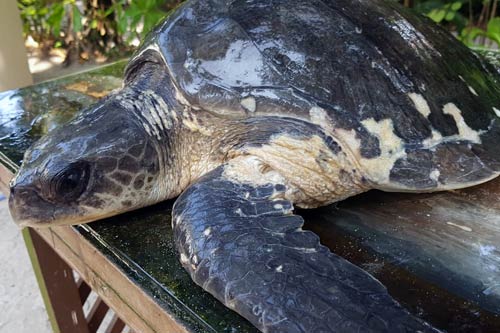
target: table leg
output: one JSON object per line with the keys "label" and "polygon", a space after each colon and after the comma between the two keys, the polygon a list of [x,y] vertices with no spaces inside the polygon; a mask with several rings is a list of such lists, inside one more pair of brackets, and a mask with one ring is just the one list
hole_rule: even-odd
{"label": "table leg", "polygon": [[89,329],[83,312],[82,305],[77,284],[75,282],[72,269],[68,265],[37,233],[34,229],[28,228],[23,229],[23,235],[47,311],[54,333],[89,333]]}

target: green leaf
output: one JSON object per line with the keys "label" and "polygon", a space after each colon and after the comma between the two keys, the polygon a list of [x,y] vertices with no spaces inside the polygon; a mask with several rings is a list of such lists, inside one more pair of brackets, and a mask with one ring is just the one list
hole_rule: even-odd
{"label": "green leaf", "polygon": [[47,19],[47,22],[49,26],[51,26],[55,36],[59,38],[61,25],[64,17],[64,4],[62,3],[55,3],[51,6],[50,11],[50,13]]}
{"label": "green leaf", "polygon": [[428,15],[434,22],[439,23],[445,18],[446,12],[445,10],[441,9],[432,9],[428,14]]}
{"label": "green leaf", "polygon": [[128,22],[125,16],[124,19],[119,20],[117,23],[117,28],[120,34],[122,35],[126,33],[127,31],[128,26]]}
{"label": "green leaf", "polygon": [[151,31],[152,28],[164,17],[164,13],[161,11],[153,11],[147,14],[144,18],[144,28],[142,34],[142,36],[144,36]]}
{"label": "green leaf", "polygon": [[471,46],[475,45],[475,41],[477,37],[486,35],[486,31],[476,27],[470,27],[462,30],[460,37],[463,43],[464,43],[469,46]]}
{"label": "green leaf", "polygon": [[457,11],[461,9],[463,4],[463,3],[458,1],[451,4],[451,9],[456,12]]}
{"label": "green leaf", "polygon": [[455,17],[455,15],[456,13],[452,11],[450,11],[446,14],[445,19],[447,21],[452,21]]}
{"label": "green leaf", "polygon": [[488,22],[487,29],[488,33],[496,34],[500,35],[500,17],[495,17]]}
{"label": "green leaf", "polygon": [[73,29],[75,33],[81,32],[82,28],[82,16],[79,9],[76,5],[72,5],[73,9]]}

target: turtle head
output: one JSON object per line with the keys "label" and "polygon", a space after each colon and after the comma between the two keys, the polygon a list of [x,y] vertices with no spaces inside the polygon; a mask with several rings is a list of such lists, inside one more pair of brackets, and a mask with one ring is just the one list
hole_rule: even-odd
{"label": "turtle head", "polygon": [[123,96],[118,94],[108,98],[86,111],[66,125],[49,133],[33,145],[25,154],[22,167],[11,183],[10,210],[15,221],[21,226],[30,226],[34,227],[81,223],[113,215],[159,201],[160,192],[155,186],[160,171],[157,145],[127,108],[120,100]]}

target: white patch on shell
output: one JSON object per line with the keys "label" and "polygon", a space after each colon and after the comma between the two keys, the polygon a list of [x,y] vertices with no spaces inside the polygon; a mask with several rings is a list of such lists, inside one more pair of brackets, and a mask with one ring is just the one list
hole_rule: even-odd
{"label": "white patch on shell", "polygon": [[392,17],[390,23],[391,28],[397,32],[417,53],[421,57],[429,58],[429,54],[433,54],[438,56],[442,56],[441,55],[420,31],[419,31],[406,19],[402,16],[396,13],[397,17]]}
{"label": "white patch on shell", "polygon": [[390,172],[397,160],[406,156],[403,140],[395,134],[392,119],[384,119],[378,122],[371,118],[362,121],[363,126],[365,127],[367,131],[379,139],[381,152],[380,156],[373,158],[361,158],[361,162],[367,174],[371,175],[371,180],[377,184],[381,185],[390,183]]}
{"label": "white patch on shell", "polygon": [[147,51],[150,50],[156,51],[160,56],[166,65],[166,62],[162,52],[161,51],[157,43],[152,43],[142,50],[132,59],[131,58],[131,62],[140,57]]}
{"label": "white patch on shell", "polygon": [[276,270],[274,271],[279,272],[281,273],[283,270],[283,266],[282,265],[278,265],[280,266],[276,267]]}
{"label": "white patch on shell", "polygon": [[443,108],[443,112],[450,115],[454,118],[456,125],[459,131],[459,137],[466,140],[476,143],[481,144],[480,134],[478,131],[474,130],[467,125],[461,113],[461,110],[457,108],[457,106],[453,103],[447,103]]}
{"label": "white patch on shell", "polygon": [[497,116],[498,117],[500,117],[500,109],[499,109],[495,107],[493,107],[493,110]]}
{"label": "white patch on shell", "polygon": [[241,103],[242,107],[249,112],[254,113],[256,110],[256,101],[254,97],[247,97],[243,99],[242,98]]}
{"label": "white patch on shell", "polygon": [[409,97],[413,102],[417,111],[423,115],[426,118],[430,115],[431,111],[427,101],[426,100],[421,94],[413,93],[409,93],[408,95]]}
{"label": "white patch on shell", "polygon": [[362,34],[363,30],[361,27],[357,27],[356,26],[355,31],[357,34]]}
{"label": "white patch on shell", "polygon": [[211,228],[210,227],[204,230],[204,234],[205,236],[209,236],[211,233]]}
{"label": "white patch on shell", "polygon": [[473,95],[478,96],[479,96],[477,92],[476,92],[472,86],[468,85],[468,88]]}
{"label": "white patch on shell", "polygon": [[422,142],[424,148],[429,149],[431,149],[437,145],[443,142],[443,136],[437,130],[433,129],[432,128],[432,133],[430,138],[427,139]]}
{"label": "white patch on shell", "polygon": [[465,79],[460,75],[458,76],[460,80],[467,84],[469,90],[473,95],[478,96],[479,96],[478,94],[472,86],[468,85]]}
{"label": "white patch on shell", "polygon": [[439,181],[440,171],[436,169],[435,169],[430,173],[429,177],[430,179],[435,181],[437,182]]}

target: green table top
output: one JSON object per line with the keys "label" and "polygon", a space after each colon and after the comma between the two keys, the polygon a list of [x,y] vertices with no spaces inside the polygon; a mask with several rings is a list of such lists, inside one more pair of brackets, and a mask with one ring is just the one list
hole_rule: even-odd
{"label": "green table top", "polygon": [[[500,207],[495,200],[500,194],[500,180],[472,190],[423,195],[389,194],[374,191],[338,204],[312,211],[298,211],[306,218],[306,228],[318,233],[323,243],[335,252],[367,270],[387,286],[391,294],[415,314],[422,317],[441,329],[466,332],[473,328],[488,332],[500,330]],[[158,205],[75,228],[162,306],[194,332],[258,332],[248,322],[222,305],[192,282],[180,264],[173,244],[170,223],[172,202],[166,202]],[[22,89],[0,93],[0,142],[1,162],[15,171],[22,161],[23,153],[37,138],[68,120],[80,109],[92,103],[120,85],[125,62],[119,62],[102,68]]]}

